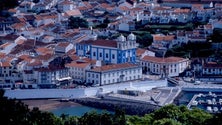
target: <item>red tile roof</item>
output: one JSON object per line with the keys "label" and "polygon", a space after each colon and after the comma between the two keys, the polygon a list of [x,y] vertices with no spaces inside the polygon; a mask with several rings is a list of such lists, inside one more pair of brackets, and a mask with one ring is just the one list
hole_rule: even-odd
{"label": "red tile roof", "polygon": [[67,67],[72,67],[85,68],[90,65],[90,63],[86,63],[82,62],[83,63],[77,62],[72,62],[65,65]]}
{"label": "red tile roof", "polygon": [[145,61],[156,63],[168,63],[181,62],[187,60],[188,60],[188,59],[177,57],[169,57],[165,58],[159,57],[147,56],[145,56],[140,60]]}
{"label": "red tile roof", "polygon": [[0,67],[10,67],[11,65],[9,61],[2,61],[4,62],[0,62]]}
{"label": "red tile roof", "polygon": [[117,42],[116,41],[108,40],[86,40],[88,41],[83,41],[79,43],[82,44],[86,44],[98,46],[111,47],[117,48]]}
{"label": "red tile roof", "polygon": [[91,69],[91,71],[98,72],[110,71],[114,70],[118,70],[131,68],[138,67],[138,65],[130,63],[124,63],[120,64],[117,64],[107,65],[99,67],[97,67],[93,69]]}
{"label": "red tile roof", "polygon": [[203,68],[214,68],[215,69],[222,68],[222,64],[219,64],[215,62],[207,62],[209,63],[205,63],[203,66]]}
{"label": "red tile roof", "polygon": [[144,52],[145,54],[146,49],[137,48],[136,51],[136,55],[139,56],[141,56]]}
{"label": "red tile roof", "polygon": [[67,42],[61,42],[63,43],[58,43],[58,45],[56,46],[62,47],[66,47],[71,43]]}

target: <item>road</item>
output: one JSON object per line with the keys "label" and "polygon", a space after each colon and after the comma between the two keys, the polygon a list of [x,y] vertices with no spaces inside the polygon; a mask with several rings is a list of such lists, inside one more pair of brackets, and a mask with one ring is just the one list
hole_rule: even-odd
{"label": "road", "polygon": [[118,90],[128,89],[129,90],[131,89],[144,91],[149,90],[153,88],[158,87],[167,86],[167,81],[165,80],[148,80],[144,81],[139,81],[129,82],[114,84],[102,86],[96,87],[87,88],[85,89],[86,95],[87,96],[91,96],[95,95],[98,89],[101,88],[102,88],[104,92],[109,92],[111,91],[116,92]]}

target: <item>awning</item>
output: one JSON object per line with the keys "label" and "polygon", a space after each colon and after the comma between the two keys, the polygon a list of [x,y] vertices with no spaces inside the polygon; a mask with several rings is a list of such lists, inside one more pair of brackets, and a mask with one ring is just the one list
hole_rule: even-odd
{"label": "awning", "polygon": [[73,78],[69,77],[65,77],[63,78],[57,79],[58,81],[71,80]]}

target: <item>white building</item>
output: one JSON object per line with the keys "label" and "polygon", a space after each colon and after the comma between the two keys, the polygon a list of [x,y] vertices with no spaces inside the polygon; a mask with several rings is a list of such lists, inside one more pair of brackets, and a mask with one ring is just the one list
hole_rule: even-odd
{"label": "white building", "polygon": [[74,10],[72,9],[76,8],[73,1],[69,0],[66,0],[62,1],[59,3],[58,4],[57,8],[58,6],[58,10],[61,10],[59,11],[64,12],[70,10]]}
{"label": "white building", "polygon": [[143,68],[143,72],[145,73],[149,73],[154,74],[161,75],[161,77],[166,77],[177,76],[185,70],[189,65],[189,59],[182,58],[178,57],[170,57],[164,58],[148,56],[144,56],[140,61],[140,64]]}
{"label": "white building", "polygon": [[64,42],[63,43],[59,43],[55,48],[55,52],[58,53],[66,53],[70,50],[74,48],[74,45],[72,43]]}
{"label": "white building", "polygon": [[11,87],[17,83],[21,82],[22,80],[22,75],[17,69],[17,61],[16,59],[10,60],[6,60],[4,59],[0,61],[0,88],[2,88]]}
{"label": "white building", "polygon": [[79,43],[77,43],[76,47],[76,51],[78,56],[83,56],[88,57],[92,59],[99,60],[101,60],[106,63],[123,63],[130,62],[135,63],[136,61],[136,48],[137,46],[136,41],[136,37],[135,35],[131,33],[131,34],[127,36],[127,38],[122,35],[118,37],[117,41],[109,40],[91,40],[83,41]]}
{"label": "white building", "polygon": [[41,88],[52,88],[58,85],[60,85],[69,84],[71,79],[71,77],[69,77],[69,75],[68,68],[54,67],[49,67],[47,68],[43,68],[35,69],[34,73],[36,80],[36,81]]}
{"label": "white building", "polygon": [[97,85],[103,85],[115,83],[128,81],[132,80],[141,79],[142,77],[142,67],[141,67],[138,65],[130,63],[121,63],[123,64],[118,64],[108,65],[96,67],[92,69],[86,71],[86,84]]}
{"label": "white building", "polygon": [[73,81],[78,82],[84,83],[86,81],[86,77],[85,73],[87,69],[88,71],[90,68],[90,63],[82,61],[75,61],[77,62],[72,62],[65,65],[65,67],[69,69],[70,78],[71,76],[73,80]]}
{"label": "white building", "polygon": [[222,74],[222,64],[219,64],[215,62],[208,62],[210,63],[206,63],[203,65],[202,74],[202,75],[207,76],[221,76]]}
{"label": "white building", "polygon": [[151,36],[153,36],[153,41],[151,46],[149,47],[159,50],[166,50],[170,48],[172,48],[172,47],[175,43],[175,36],[173,35],[167,35],[159,34],[155,34]]}

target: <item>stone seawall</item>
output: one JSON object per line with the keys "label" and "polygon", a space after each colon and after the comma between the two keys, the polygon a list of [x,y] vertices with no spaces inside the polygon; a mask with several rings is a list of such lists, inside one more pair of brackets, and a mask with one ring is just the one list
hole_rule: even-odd
{"label": "stone seawall", "polygon": [[85,89],[80,88],[78,89],[25,89],[9,90],[5,90],[5,92],[4,96],[8,97],[8,98],[25,99],[41,99],[58,98],[81,98],[85,96],[86,95],[85,90]]}
{"label": "stone seawall", "polygon": [[138,115],[142,116],[149,113],[153,112],[155,110],[160,108],[160,106],[147,103],[137,102],[122,101],[110,100],[95,98],[78,98],[80,99],[76,99],[70,100],[77,103],[88,106],[97,108],[104,109],[111,111],[115,111],[115,109],[119,108],[124,110],[126,114],[131,115]]}

